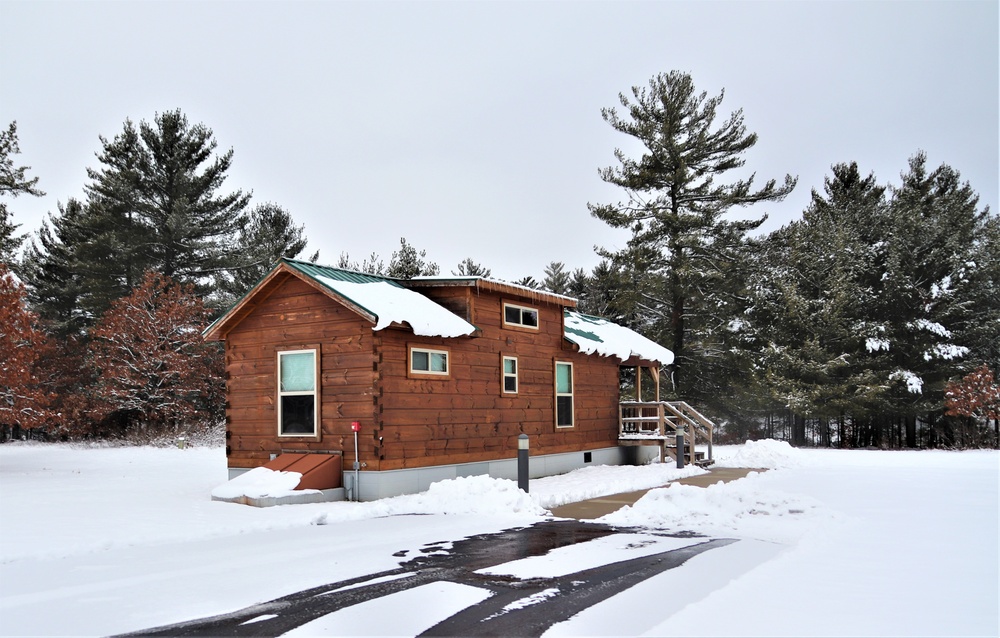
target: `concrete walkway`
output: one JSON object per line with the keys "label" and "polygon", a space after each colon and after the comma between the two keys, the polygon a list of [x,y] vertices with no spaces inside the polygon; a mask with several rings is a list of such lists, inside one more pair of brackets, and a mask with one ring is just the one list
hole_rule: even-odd
{"label": "concrete walkway", "polygon": [[[551,509],[552,515],[562,518],[571,518],[581,520],[592,520],[613,512],[626,505],[632,505],[650,490],[639,491],[610,495],[567,504]],[[761,472],[766,470],[741,468],[720,468],[711,468],[709,473],[676,480],[670,482],[701,487],[707,487],[719,482],[728,482],[742,478],[751,472]]]}

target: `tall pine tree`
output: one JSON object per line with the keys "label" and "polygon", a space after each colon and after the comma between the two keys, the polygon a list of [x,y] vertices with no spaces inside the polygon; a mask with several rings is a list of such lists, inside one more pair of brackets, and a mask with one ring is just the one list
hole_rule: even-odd
{"label": "tall pine tree", "polygon": [[755,189],[754,178],[724,180],[744,165],[743,155],[757,143],[757,135],[747,132],[740,109],[721,122],[715,121],[724,93],[711,97],[697,92],[690,75],[675,71],[652,78],[648,87],[633,87],[631,96],[619,95],[624,116],[614,108],[602,109],[602,117],[615,129],[635,139],[645,147],[639,159],[632,159],[619,149],[614,152],[620,166],[604,168],[600,173],[603,180],[625,189],[628,199],[615,204],[589,205],[592,215],[614,227],[628,229],[633,233],[626,249],[603,254],[621,264],[634,262],[638,250],[651,285],[639,293],[654,326],[649,331],[674,352],[676,359],[671,371],[674,389],[678,395],[691,396],[708,387],[710,370],[704,365],[718,348],[695,338],[697,332],[717,338],[720,319],[718,311],[735,312],[731,307],[741,291],[726,287],[746,234],[760,225],[764,219],[740,221],[725,218],[734,208],[783,199],[797,183],[789,174],[781,185],[772,180]]}
{"label": "tall pine tree", "polygon": [[86,188],[89,203],[96,215],[107,221],[104,242],[118,262],[119,275],[125,288],[131,291],[146,271],[154,270],[183,284],[192,284],[204,292],[214,274],[238,264],[238,243],[234,240],[240,218],[251,197],[239,190],[226,194],[220,193],[233,159],[232,149],[216,156],[217,145],[212,130],[202,124],[191,125],[179,109],[155,115],[152,123],[141,121],[138,128],[127,119],[123,131],[111,140],[101,137],[100,167],[87,170],[91,182]]}
{"label": "tall pine tree", "polygon": [[[25,175],[30,167],[25,166],[15,167],[13,156],[20,153],[17,132],[16,122],[12,122],[6,130],[0,130],[0,196],[15,198],[21,195],[44,196],[45,193],[37,189],[38,177],[29,178]],[[17,251],[21,244],[23,237],[14,235],[19,225],[13,223],[5,201],[0,201],[0,263],[13,264]]]}

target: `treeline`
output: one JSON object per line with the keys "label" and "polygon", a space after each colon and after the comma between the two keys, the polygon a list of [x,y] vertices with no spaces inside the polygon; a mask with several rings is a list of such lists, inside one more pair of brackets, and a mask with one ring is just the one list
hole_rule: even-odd
{"label": "treeline", "polygon": [[[639,158],[615,151],[616,165],[600,170],[601,177],[624,192],[621,202],[589,204],[591,215],[632,234],[623,250],[598,249],[603,260],[590,272],[554,261],[541,273],[512,282],[577,297],[580,310],[630,326],[674,351],[677,360],[661,378],[661,395],[695,402],[724,426],[722,437],[733,441],[766,436],[786,438],[796,444],[847,447],[995,446],[1000,436],[1000,388],[993,373],[1000,368],[1000,219],[979,205],[975,190],[950,166],[929,167],[924,153],[916,152],[896,183],[883,183],[853,162],[835,165],[799,220],[767,235],[754,234],[764,220],[734,217],[741,208],[782,200],[797,186],[793,176],[765,181],[732,178],[758,137],[746,130],[740,109],[724,117],[718,110],[724,98],[697,91],[689,75],[672,71],[620,96],[620,106],[601,110],[608,124],[645,147]],[[12,258],[20,241],[2,208],[0,244],[19,281],[4,274],[5,304],[21,323],[0,320],[0,331],[14,324],[26,326],[16,339],[0,333],[0,348],[25,351],[22,345],[47,341],[45,348],[27,348],[29,362],[20,364],[20,396],[6,380],[0,388],[0,422],[54,433],[106,435],[144,424],[217,419],[222,409],[217,346],[200,343],[166,346],[206,362],[181,391],[157,394],[150,388],[125,392],[118,387],[169,383],[171,364],[153,355],[147,369],[133,363],[118,372],[101,353],[143,350],[112,335],[144,334],[142,343],[170,340],[139,327],[147,319],[160,326],[173,323],[155,313],[177,316],[178,334],[197,335],[207,319],[245,291],[281,256],[297,256],[305,247],[304,232],[279,205],[251,206],[245,193],[218,194],[233,152],[216,155],[211,131],[174,111],[104,140],[83,201],[69,200],[28,243],[20,261]],[[387,263],[375,253],[359,262],[342,253],[336,266],[402,278],[441,273],[440,267],[404,240]],[[4,156],[4,194],[38,194],[36,182],[13,168],[17,132],[12,125]],[[469,257],[452,274],[490,277],[490,269]],[[191,402],[179,413],[163,396]]]}
{"label": "treeline", "polygon": [[[212,131],[202,124],[191,124],[180,110],[157,113],[152,122],[125,122],[122,131],[111,139],[100,137],[97,168],[88,168],[83,198],[69,197],[30,239],[19,234],[3,202],[0,214],[0,358],[4,363],[0,392],[0,437],[31,430],[58,437],[115,436],[137,427],[201,427],[220,420],[224,405],[221,352],[217,344],[204,344],[200,334],[210,317],[247,291],[281,256],[298,256],[307,245],[303,230],[282,207],[272,203],[251,205],[251,193],[223,190],[234,151],[219,152]],[[27,177],[27,167],[15,167],[14,157],[19,153],[16,122],[0,138],[0,193],[9,197],[41,195],[37,177]]]}

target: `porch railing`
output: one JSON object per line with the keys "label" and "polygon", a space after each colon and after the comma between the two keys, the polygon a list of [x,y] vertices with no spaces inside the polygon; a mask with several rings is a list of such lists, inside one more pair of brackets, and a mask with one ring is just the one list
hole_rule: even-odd
{"label": "porch railing", "polygon": [[684,401],[660,401],[658,402],[621,402],[619,408],[620,418],[619,439],[624,443],[635,445],[654,444],[661,446],[661,458],[666,448],[676,448],[676,434],[678,426],[682,426],[685,431],[686,458],[691,464],[698,460],[695,448],[699,442],[707,446],[707,462],[713,462],[713,437],[714,423]]}

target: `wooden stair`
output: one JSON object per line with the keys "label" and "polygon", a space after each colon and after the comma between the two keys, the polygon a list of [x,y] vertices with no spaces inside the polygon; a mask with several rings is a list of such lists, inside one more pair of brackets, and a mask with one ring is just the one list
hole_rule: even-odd
{"label": "wooden stair", "polygon": [[[678,429],[682,427],[685,431],[686,462],[702,467],[706,467],[713,464],[713,439],[714,423],[684,401],[670,401],[638,402],[620,402],[619,444],[632,446],[637,445],[656,445],[660,447],[660,461],[664,461],[668,449],[676,460],[678,454],[676,438]],[[696,446],[700,443],[707,444],[707,452],[697,451]]]}

